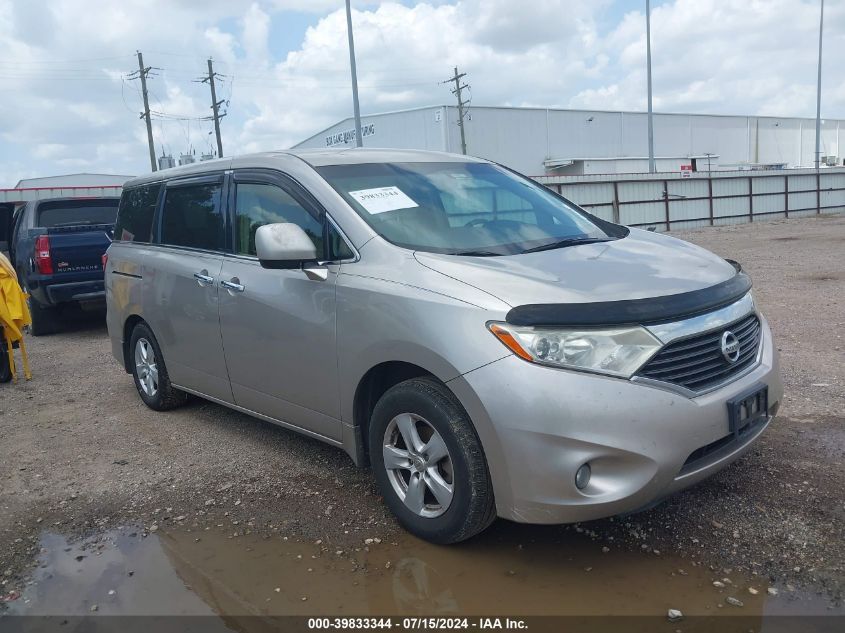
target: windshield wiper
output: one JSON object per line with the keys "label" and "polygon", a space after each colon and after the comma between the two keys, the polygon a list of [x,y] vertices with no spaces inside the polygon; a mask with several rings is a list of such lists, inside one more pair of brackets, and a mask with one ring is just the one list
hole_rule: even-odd
{"label": "windshield wiper", "polygon": [[568,238],[524,250],[522,253],[530,253],[556,249],[571,246],[584,244],[597,243],[612,241],[610,238]]}
{"label": "windshield wiper", "polygon": [[450,255],[463,256],[473,256],[482,257],[501,256],[502,253],[480,250],[468,250],[466,251],[461,251],[449,253]]}

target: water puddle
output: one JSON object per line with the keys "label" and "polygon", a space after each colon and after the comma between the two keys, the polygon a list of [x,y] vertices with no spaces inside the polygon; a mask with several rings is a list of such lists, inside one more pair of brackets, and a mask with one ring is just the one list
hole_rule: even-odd
{"label": "water puddle", "polygon": [[[403,535],[397,542],[364,542],[352,548],[337,547],[329,543],[250,535],[235,538],[217,531],[176,531],[143,535],[140,531],[124,527],[74,544],[51,532],[42,535],[39,564],[21,596],[8,604],[10,614],[64,615],[284,615],[582,615],[648,615],[665,617],[668,609],[679,609],[686,615],[845,615],[841,606],[831,610],[826,599],[778,587],[778,596],[769,596],[765,579],[694,566],[691,561],[653,554],[608,551],[582,534],[554,529],[530,528],[499,522],[491,531],[467,544],[440,548]],[[713,587],[713,581],[725,582],[725,588]],[[733,606],[728,597],[741,601],[742,606]]]}

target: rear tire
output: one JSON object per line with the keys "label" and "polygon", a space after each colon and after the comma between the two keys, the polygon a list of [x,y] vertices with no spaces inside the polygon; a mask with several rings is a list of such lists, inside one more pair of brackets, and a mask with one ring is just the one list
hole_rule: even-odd
{"label": "rear tire", "polygon": [[493,489],[483,450],[468,415],[452,393],[440,382],[432,378],[415,378],[398,384],[387,391],[375,406],[369,428],[370,458],[377,483],[386,503],[404,528],[418,537],[439,544],[454,543],[468,539],[487,528],[496,517]]}
{"label": "rear tire", "polygon": [[129,360],[135,385],[142,400],[147,406],[156,411],[164,411],[173,409],[185,403],[188,398],[186,393],[173,387],[170,380],[161,350],[154,335],[145,323],[139,323],[133,330],[130,340],[129,355]]}
{"label": "rear tire", "polygon": [[29,308],[32,320],[31,327],[31,334],[34,336],[41,336],[56,333],[60,328],[61,322],[59,318],[59,312],[57,307],[46,307],[41,305],[34,299],[30,296],[29,303]]}
{"label": "rear tire", "polygon": [[9,361],[7,343],[4,337],[0,335],[0,383],[6,383],[12,381],[12,376],[11,369],[9,365]]}

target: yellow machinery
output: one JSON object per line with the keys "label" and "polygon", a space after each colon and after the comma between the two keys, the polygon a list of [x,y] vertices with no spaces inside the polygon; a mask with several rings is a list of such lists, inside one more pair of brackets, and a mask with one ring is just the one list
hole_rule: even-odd
{"label": "yellow machinery", "polygon": [[23,327],[32,323],[26,299],[27,295],[22,291],[11,263],[6,256],[0,253],[0,343],[5,349],[0,348],[0,381],[17,380],[17,374],[14,356],[14,347],[18,347],[21,353],[24,377],[28,380],[32,379],[23,334]]}

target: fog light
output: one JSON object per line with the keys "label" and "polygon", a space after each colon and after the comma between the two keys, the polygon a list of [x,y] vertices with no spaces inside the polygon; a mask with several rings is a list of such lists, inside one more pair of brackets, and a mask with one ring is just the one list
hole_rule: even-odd
{"label": "fog light", "polygon": [[588,484],[590,480],[591,476],[591,468],[589,464],[585,463],[577,470],[575,477],[575,485],[579,490],[583,490]]}

